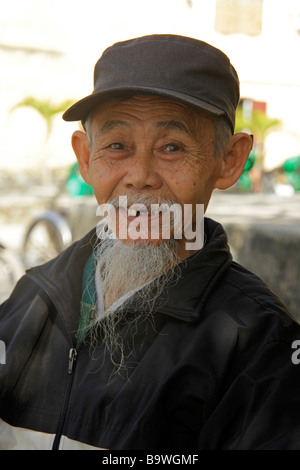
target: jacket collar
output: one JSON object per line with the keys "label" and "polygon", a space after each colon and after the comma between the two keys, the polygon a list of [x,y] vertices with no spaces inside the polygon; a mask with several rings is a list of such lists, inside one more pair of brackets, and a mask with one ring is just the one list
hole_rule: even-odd
{"label": "jacket collar", "polygon": [[63,251],[57,257],[42,265],[34,267],[26,271],[26,275],[29,277],[45,291],[61,316],[74,342],[78,326],[80,311],[80,303],[82,295],[82,280],[85,263],[93,251],[93,245],[98,237],[94,228],[86,236]]}
{"label": "jacket collar", "polygon": [[[227,242],[227,236],[222,226],[211,219],[205,218],[205,233],[206,243],[202,249],[176,267],[180,273],[178,281],[171,284],[162,297],[158,299],[155,311],[188,322],[196,321],[207,298],[216,284],[219,278],[232,262],[232,257]],[[82,276],[85,263],[93,251],[93,244],[97,236],[94,228],[82,239],[69,247],[56,258],[41,266],[35,267],[27,271],[27,275],[37,283],[48,295],[64,319],[69,332],[76,332],[78,325],[81,295]],[[134,302],[128,304],[126,310],[135,311]]]}

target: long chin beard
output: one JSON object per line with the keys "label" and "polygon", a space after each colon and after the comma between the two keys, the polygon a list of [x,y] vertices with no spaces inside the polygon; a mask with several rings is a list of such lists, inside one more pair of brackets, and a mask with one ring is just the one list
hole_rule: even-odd
{"label": "long chin beard", "polygon": [[[100,319],[95,316],[95,321],[91,324],[89,337],[92,347],[96,347],[99,343],[104,343],[106,351],[110,354],[110,358],[114,366],[115,372],[126,368],[126,357],[134,352],[131,347],[128,351],[128,344],[134,344],[133,338],[138,326],[144,322],[153,326],[153,308],[167,286],[176,281],[179,273],[174,269],[178,262],[178,241],[173,239],[164,240],[158,245],[147,244],[136,242],[124,244],[121,240],[108,237],[97,246],[97,257],[98,261],[95,274],[96,286],[101,281],[104,308]],[[135,310],[134,318],[130,314],[130,318],[124,313],[129,302],[134,302]],[[118,301],[118,312],[114,313],[111,308],[114,301]],[[124,332],[127,331],[126,348],[123,340]],[[126,296],[129,292],[132,295]]]}

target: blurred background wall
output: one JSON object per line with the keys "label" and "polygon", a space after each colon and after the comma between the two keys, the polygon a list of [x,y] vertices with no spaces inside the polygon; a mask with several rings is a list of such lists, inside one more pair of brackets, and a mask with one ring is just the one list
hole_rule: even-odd
{"label": "blurred background wall", "polygon": [[209,42],[222,50],[228,55],[239,74],[241,82],[241,96],[244,101],[243,113],[248,114],[255,109],[263,109],[269,117],[280,120],[280,125],[269,132],[265,140],[264,166],[271,169],[289,157],[300,154],[300,122],[299,118],[300,100],[300,0],[185,0],[12,0],[0,0],[0,168],[1,172],[40,171],[45,165],[51,170],[67,166],[75,160],[70,145],[70,137],[77,124],[62,122],[61,111],[53,114],[49,134],[46,120],[34,107],[19,105],[29,97],[45,102],[54,108],[68,100],[75,101],[92,91],[93,67],[103,50],[114,42],[145,34],[160,33],[173,33],[191,36]]}

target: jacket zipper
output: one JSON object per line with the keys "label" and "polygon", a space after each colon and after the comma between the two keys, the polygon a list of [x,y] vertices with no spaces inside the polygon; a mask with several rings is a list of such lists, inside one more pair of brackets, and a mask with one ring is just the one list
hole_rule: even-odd
{"label": "jacket zipper", "polygon": [[[52,448],[52,450],[59,450],[60,441],[66,416],[71,389],[73,380],[74,364],[76,360],[78,353],[76,349],[72,347],[69,349],[68,364],[68,377],[66,389],[62,407],[61,410],[58,424]],[[30,279],[42,288],[42,289],[47,295],[55,307],[58,313],[60,311],[55,300],[55,299],[47,287],[44,282],[42,282],[33,275],[33,276],[28,271],[27,275]],[[72,340],[70,336],[71,342]]]}
{"label": "jacket zipper", "polygon": [[66,390],[62,408],[58,425],[55,437],[52,448],[52,450],[58,450],[59,446],[66,415],[68,407],[68,403],[69,399],[73,380],[74,364],[76,360],[77,356],[77,350],[74,348],[69,349],[68,372],[68,378]]}

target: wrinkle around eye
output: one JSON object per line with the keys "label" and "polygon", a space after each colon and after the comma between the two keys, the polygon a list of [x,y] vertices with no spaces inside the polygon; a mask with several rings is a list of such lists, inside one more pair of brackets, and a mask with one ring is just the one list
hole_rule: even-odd
{"label": "wrinkle around eye", "polygon": [[[92,150],[91,155],[91,159],[96,159],[113,156],[117,156],[121,154],[122,153],[126,152],[126,148],[124,144],[120,142],[116,141],[112,141],[114,142],[106,143],[95,143]],[[118,148],[114,148],[114,146],[120,147]]]}

